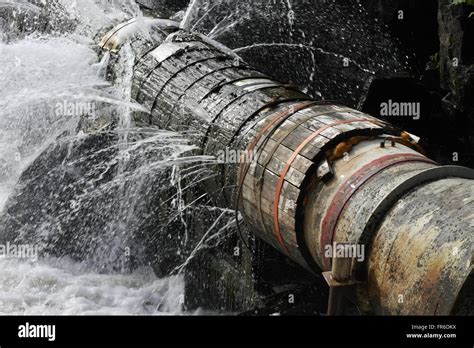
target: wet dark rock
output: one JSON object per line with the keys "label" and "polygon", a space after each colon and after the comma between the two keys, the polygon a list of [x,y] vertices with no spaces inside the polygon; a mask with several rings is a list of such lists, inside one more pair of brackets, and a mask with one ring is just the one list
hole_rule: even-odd
{"label": "wet dark rock", "polygon": [[[371,81],[366,98],[364,99],[359,108],[361,110],[395,125],[402,129],[418,134],[418,132],[423,130],[432,120],[432,115],[436,105],[436,96],[431,95],[423,85],[417,80],[411,76],[406,74],[398,74],[398,75],[376,78]],[[404,116],[385,116],[381,115],[381,107],[382,103],[386,103],[390,100],[395,103],[420,103],[420,112],[419,119],[415,120],[414,117]]]}
{"label": "wet dark rock", "polygon": [[[67,16],[64,7],[56,1],[49,1],[46,3],[39,0],[31,0],[22,2],[8,2],[0,7],[0,41],[7,42],[23,38],[25,36],[35,33],[43,33],[52,34],[65,33],[75,28],[75,21]],[[57,14],[54,16],[50,15],[53,13]]]}
{"label": "wet dark rock", "polygon": [[408,0],[361,0],[362,5],[373,15],[379,18],[386,24],[392,24],[397,18],[397,14],[398,10],[403,8],[407,4]]}
{"label": "wet dark rock", "polygon": [[461,290],[456,303],[453,310],[452,315],[465,315],[463,316],[470,315],[474,315],[474,273],[471,273],[463,288]]}
{"label": "wet dark rock", "polygon": [[[130,271],[140,266],[151,265],[159,276],[164,276],[184,262],[200,238],[197,219],[203,219],[195,210],[186,210],[178,214],[179,208],[172,202],[177,200],[178,187],[170,183],[174,167],[166,166],[146,169],[171,156],[172,146],[166,147],[175,140],[155,140],[156,148],[121,151],[120,132],[106,128],[98,132],[70,137],[61,137],[41,154],[23,173],[0,218],[0,242],[36,245],[40,248],[41,256],[70,257],[85,263],[100,271]],[[129,142],[140,141],[145,135],[131,132]],[[187,234],[184,222],[193,227],[193,233]]]}
{"label": "wet dark rock", "polygon": [[438,26],[437,17],[438,7],[437,0],[361,0],[362,5],[374,18],[378,19],[390,29],[390,33],[401,42],[406,55],[416,54],[415,60],[417,69],[422,72],[429,57],[435,55],[439,49]]}
{"label": "wet dark rock", "polygon": [[240,315],[245,316],[298,315],[301,316],[307,315],[314,316],[319,316],[324,315],[327,304],[326,299],[328,295],[328,290],[321,286],[323,281],[306,284],[291,284],[286,288],[282,289],[270,296],[266,297],[264,301],[258,306],[240,314]]}
{"label": "wet dark rock", "polygon": [[142,8],[145,13],[147,12],[157,17],[167,18],[171,17],[178,12],[184,10],[188,4],[190,0],[135,0]]}
{"label": "wet dark rock", "polygon": [[[415,73],[402,84],[400,80],[391,76],[378,77],[369,82],[367,97],[363,100],[359,107],[375,116],[379,115],[380,101],[389,99],[402,101],[417,100],[422,104],[422,114],[419,121],[408,118],[389,118],[390,122],[421,137],[429,156],[444,164],[454,164],[474,167],[474,150],[472,146],[474,125],[472,120],[474,99],[473,78],[474,42],[472,26],[474,22],[474,16],[468,18],[474,9],[466,4],[454,4],[449,0],[438,1],[408,0],[387,1],[383,0],[362,0],[361,2],[368,12],[388,26],[392,35],[400,41],[407,55],[415,54],[414,67]],[[458,67],[454,66],[453,58],[458,58]],[[403,19],[398,18],[402,10]],[[452,161],[457,156],[459,161]],[[416,91],[412,89],[417,84]]]}
{"label": "wet dark rock", "polygon": [[268,2],[264,1],[252,2],[243,0],[231,2],[225,1],[208,6],[207,1],[197,1],[197,14],[189,27],[203,33],[233,49],[250,65],[282,82],[298,86],[317,98],[321,95],[328,100],[338,100],[350,106],[356,106],[365,93],[364,87],[366,80],[375,75],[388,75],[401,71],[410,70],[410,64],[399,45],[391,36],[388,30],[374,20],[360,4],[350,1],[293,1],[290,9],[287,2]]}
{"label": "wet dark rock", "polygon": [[466,3],[454,4],[449,0],[439,0],[439,7],[440,49],[439,57],[439,61],[441,81],[441,87],[447,90],[449,93],[445,100],[446,110],[448,114],[453,115],[453,106],[456,111],[469,113],[474,115],[474,14],[474,6],[467,5]]}
{"label": "wet dark rock", "polygon": [[[251,251],[247,249],[237,240],[231,238],[235,236],[235,231],[227,240],[223,239],[221,247],[217,248],[207,248],[200,250],[187,266],[185,275],[186,293],[186,308],[193,310],[199,308],[204,308],[215,311],[228,311],[245,315],[270,315],[274,314],[289,315],[321,315],[326,305],[326,299],[328,288],[320,275],[311,274],[282,255],[274,249],[258,239],[249,239]],[[238,245],[238,253],[233,249]]]}
{"label": "wet dark rock", "polygon": [[458,146],[452,146],[452,153],[456,152],[466,165],[473,167],[474,163],[474,65],[474,6],[464,3],[454,4],[449,0],[439,0],[439,15],[438,13],[440,42],[439,63],[441,88],[445,91],[442,100],[443,111],[446,116],[447,123],[454,125],[456,129],[456,136],[453,141]]}

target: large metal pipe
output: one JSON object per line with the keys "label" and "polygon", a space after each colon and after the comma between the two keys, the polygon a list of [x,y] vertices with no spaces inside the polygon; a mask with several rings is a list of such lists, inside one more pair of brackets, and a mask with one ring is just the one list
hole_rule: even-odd
{"label": "large metal pipe", "polygon": [[249,159],[240,163],[222,163],[215,166],[215,172],[221,174],[205,184],[210,193],[221,187],[214,199],[221,206],[232,207],[237,200],[239,209],[255,234],[294,261],[313,272],[331,269],[330,247],[335,243],[350,243],[359,247],[365,254],[354,267],[354,277],[359,283],[357,292],[361,308],[376,314],[451,314],[456,303],[464,302],[458,295],[468,293],[462,289],[472,271],[472,244],[474,209],[474,171],[454,166],[440,166],[423,155],[415,137],[371,116],[344,106],[315,100],[296,89],[282,84],[250,68],[229,50],[197,34],[181,30],[168,22],[167,33],[158,25],[153,35],[143,38],[138,34],[138,24],[133,22],[114,29],[101,43],[102,48],[117,51],[127,39],[136,57],[132,95],[135,100],[151,110],[149,115],[136,115],[136,122],[176,131],[186,131],[204,154],[215,156],[233,150]]}

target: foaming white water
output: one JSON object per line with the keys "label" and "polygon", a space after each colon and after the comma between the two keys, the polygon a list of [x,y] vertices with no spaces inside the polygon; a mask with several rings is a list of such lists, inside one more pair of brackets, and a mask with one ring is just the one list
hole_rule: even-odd
{"label": "foaming white water", "polygon": [[182,278],[177,276],[161,279],[156,278],[150,269],[140,269],[129,275],[114,274],[110,275],[90,272],[79,263],[63,259],[56,259],[42,260],[36,263],[12,259],[0,259],[0,315],[126,315],[181,314],[184,289],[184,282]]}
{"label": "foaming white water", "polygon": [[66,131],[74,131],[80,118],[56,112],[57,106],[75,100],[90,101],[97,92],[97,87],[106,85],[105,81],[98,78],[93,65],[97,57],[91,49],[75,42],[69,38],[56,38],[46,37],[37,39],[29,38],[7,45],[0,43],[0,76],[0,145],[2,149],[0,156],[0,192],[3,199],[0,199],[0,210],[7,196],[10,193],[24,168],[47,146],[60,134]]}
{"label": "foaming white water", "polygon": [[[36,33],[23,39],[0,44],[0,213],[23,172],[38,155],[61,135],[67,133],[69,138],[81,138],[77,125],[84,115],[73,111],[71,115],[58,111],[58,106],[66,105],[102,107],[106,104],[116,106],[112,109],[120,116],[120,127],[127,133],[130,126],[129,109],[134,106],[129,99],[130,62],[124,61],[124,73],[118,90],[111,88],[102,76],[107,60],[100,62],[92,47],[97,44],[95,36],[99,30],[130,18],[141,16],[141,12],[133,0],[110,1],[106,0],[58,0],[65,10],[58,15],[71,17],[77,26],[73,32],[57,35]],[[63,259],[41,259],[37,262],[18,259],[5,259],[0,257],[0,315],[49,315],[60,314],[95,315],[178,314],[182,314],[182,301],[184,294],[184,280],[180,275],[158,279],[149,268],[142,268],[126,274],[115,273],[107,274],[101,273],[80,262]],[[84,113],[95,112],[102,114],[100,109],[86,109]]]}

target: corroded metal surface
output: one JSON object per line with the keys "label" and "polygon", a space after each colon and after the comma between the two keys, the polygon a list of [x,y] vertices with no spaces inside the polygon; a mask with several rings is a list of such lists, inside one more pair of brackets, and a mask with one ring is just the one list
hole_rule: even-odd
{"label": "corroded metal surface", "polygon": [[472,267],[472,257],[474,209],[474,187],[471,180],[455,178],[448,178],[423,185],[402,197],[386,215],[373,241],[368,264],[368,292],[374,311],[383,314],[408,314],[445,315],[450,313],[460,290]]}

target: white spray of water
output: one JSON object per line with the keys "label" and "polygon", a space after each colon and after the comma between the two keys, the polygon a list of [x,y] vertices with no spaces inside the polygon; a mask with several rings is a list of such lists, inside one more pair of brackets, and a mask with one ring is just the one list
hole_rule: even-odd
{"label": "white spray of water", "polygon": [[345,60],[355,66],[359,69],[365,72],[370,74],[375,75],[375,71],[370,70],[364,67],[358,63],[354,60],[347,57],[339,53],[331,52],[325,50],[321,48],[308,45],[301,44],[283,43],[279,43],[273,42],[275,43],[258,43],[250,45],[244,47],[240,47],[233,50],[236,53],[256,48],[267,47],[294,48],[307,50],[311,52],[317,52],[326,55],[334,56],[342,61]]}
{"label": "white spray of water", "polygon": [[66,131],[72,131],[77,127],[78,118],[66,116],[56,112],[56,108],[65,100],[70,101],[81,97],[84,102],[94,95],[95,88],[107,84],[94,74],[94,70],[91,65],[96,59],[93,51],[67,38],[58,38],[36,39],[28,38],[19,42],[8,45],[1,44],[0,67],[0,104],[0,145],[2,149],[0,156],[0,166],[3,170],[5,175],[0,180],[0,190],[3,194],[0,200],[0,210],[22,171],[32,160],[60,134]]}
{"label": "white spray of water", "polygon": [[108,275],[91,272],[78,263],[63,259],[55,259],[43,260],[37,263],[14,260],[0,259],[0,314],[5,315],[118,315],[164,314],[180,314],[184,286],[182,277],[175,276],[163,279],[157,279],[149,269],[140,269],[129,275]]}
{"label": "white spray of water", "polygon": [[[129,111],[131,107],[138,108],[129,100],[130,74],[131,63],[125,59],[123,63],[124,72],[117,94],[107,93],[108,83],[102,78],[109,59],[107,55],[100,63],[92,48],[96,43],[95,35],[103,28],[131,18],[141,16],[138,6],[131,0],[116,1],[98,0],[58,0],[69,16],[75,19],[77,27],[74,32],[55,37],[37,33],[20,41],[7,44],[0,42],[0,172],[0,212],[22,172],[39,154],[62,134],[67,133],[69,137],[81,138],[81,134],[76,134],[81,114],[66,115],[58,110],[58,105],[77,104],[93,105],[97,101],[114,105],[120,116],[121,142],[125,144],[131,124]],[[157,279],[149,269],[139,269],[130,274],[100,274],[87,268],[85,264],[63,259],[41,259],[36,262],[18,259],[0,258],[0,315],[25,314],[35,315],[54,314],[181,314],[184,291],[183,278],[179,276]]]}
{"label": "white spray of water", "polygon": [[294,10],[293,9],[292,5],[291,0],[287,0],[288,11],[287,15],[290,28],[290,36],[294,35],[293,34],[293,27],[296,19]]}
{"label": "white spray of water", "polygon": [[197,13],[201,4],[201,0],[191,0],[187,8],[181,23],[180,27],[184,29],[190,29],[191,27],[191,23],[196,19]]}

